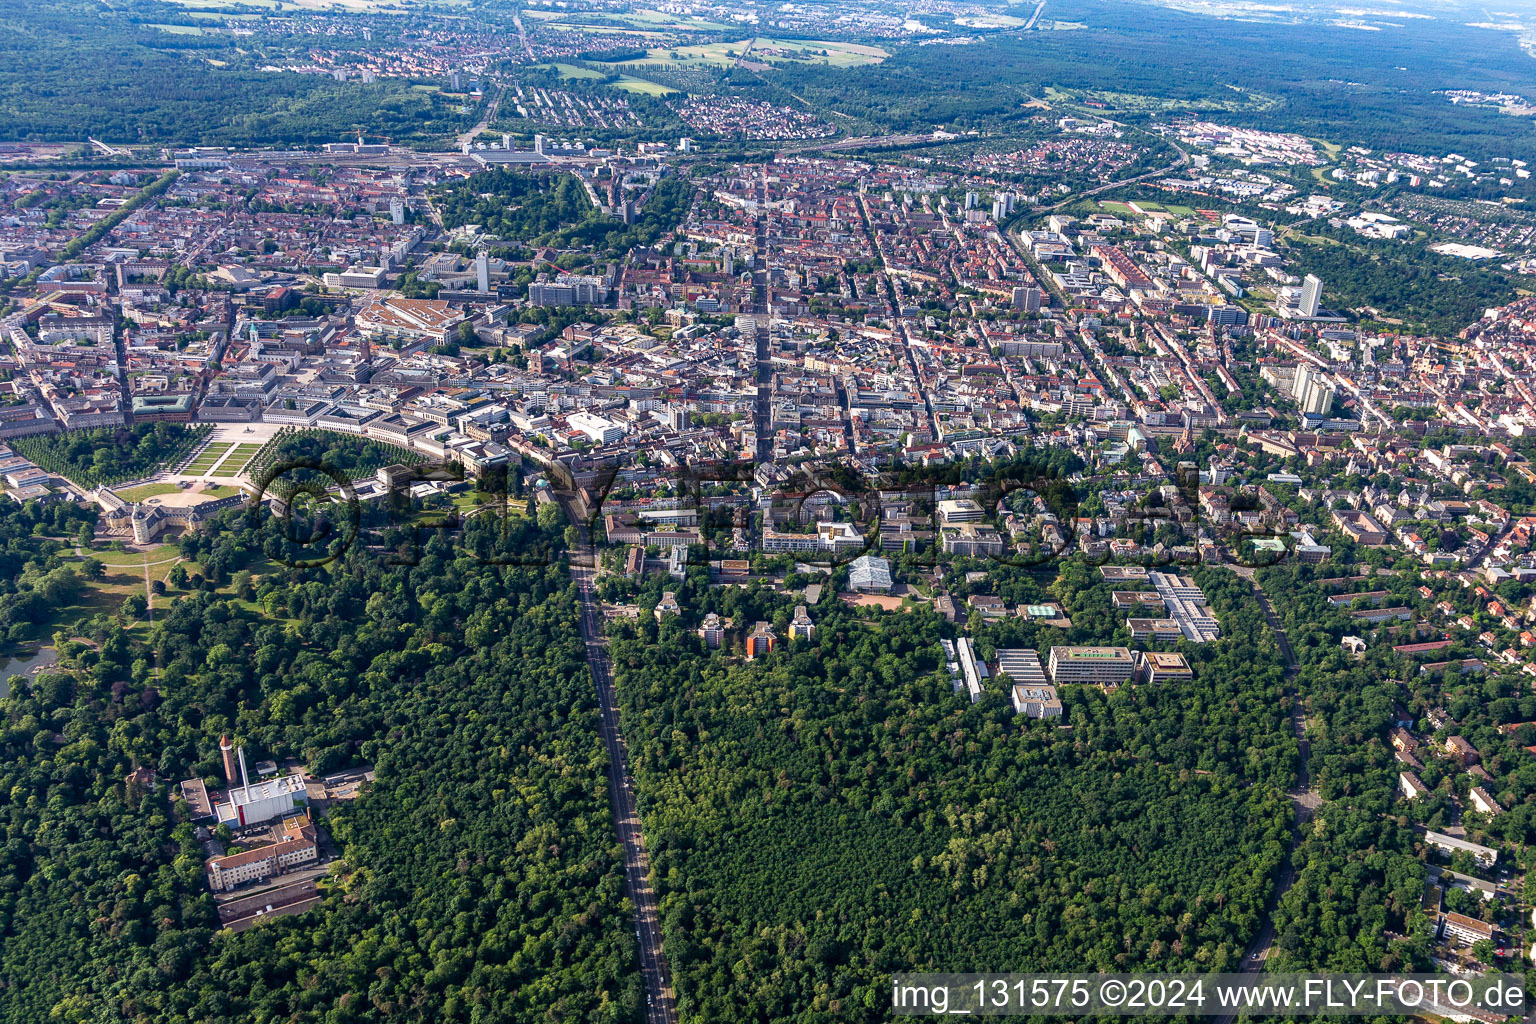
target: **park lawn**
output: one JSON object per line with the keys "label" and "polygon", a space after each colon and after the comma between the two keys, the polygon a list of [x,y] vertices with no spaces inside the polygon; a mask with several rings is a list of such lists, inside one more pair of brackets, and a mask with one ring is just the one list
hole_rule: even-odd
{"label": "park lawn", "polygon": [[154,546],[144,551],[116,551],[109,549],[96,549],[87,552],[85,557],[93,558],[108,566],[142,566],[146,556],[153,567],[155,563],[179,557],[179,548],[174,544],[167,543]]}
{"label": "park lawn", "polygon": [[129,502],[138,502],[159,495],[174,493],[181,489],[176,485],[168,483],[151,483],[114,491],[117,497]]}
{"label": "park lawn", "polygon": [[452,504],[463,514],[467,514],[477,509],[487,509],[480,515],[503,515],[510,520],[526,519],[526,500],[514,495],[506,496],[504,510],[502,498],[498,495],[483,493],[477,490],[472,490],[451,496]]}
{"label": "park lawn", "polygon": [[[43,622],[32,627],[30,639],[45,639],[61,628],[73,628],[86,619],[99,614],[116,615],[121,609],[122,603],[130,594],[145,594],[145,575],[141,560],[137,565],[132,564],[108,566],[104,577],[97,581],[83,581],[81,592],[72,603],[59,607]],[[149,568],[150,579],[164,581],[177,559],[173,558],[156,565],[152,563]]]}
{"label": "park lawn", "polygon": [[626,75],[621,77],[619,81],[613,83],[613,87],[621,89],[628,92],[656,97],[663,97],[678,92],[678,90],[647,80]]}
{"label": "park lawn", "polygon": [[233,475],[243,470],[250,461],[261,448],[260,444],[241,444],[219,465],[220,474],[225,475]]}
{"label": "park lawn", "polygon": [[228,497],[232,497],[241,493],[240,488],[226,485],[215,485],[213,486],[206,486],[202,489],[202,493],[212,498],[219,499]]}

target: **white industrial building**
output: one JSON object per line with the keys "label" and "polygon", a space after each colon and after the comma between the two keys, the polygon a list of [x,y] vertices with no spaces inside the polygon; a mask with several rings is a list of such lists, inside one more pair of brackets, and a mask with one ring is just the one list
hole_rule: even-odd
{"label": "white industrial building", "polygon": [[259,824],[279,818],[308,803],[307,788],[301,772],[266,780],[253,785],[249,783],[242,749],[238,752],[242,785],[230,785],[225,801],[218,805],[216,811],[219,822],[235,828]]}

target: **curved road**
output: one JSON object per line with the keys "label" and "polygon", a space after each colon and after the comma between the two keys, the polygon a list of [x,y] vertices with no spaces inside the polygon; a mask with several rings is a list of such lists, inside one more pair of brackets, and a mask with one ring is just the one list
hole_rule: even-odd
{"label": "curved road", "polygon": [[1187,152],[1181,147],[1170,142],[1170,146],[1180,155],[1176,161],[1164,167],[1129,178],[1111,182],[1080,192],[1071,194],[1055,204],[1033,207],[1033,213],[1046,213],[1109,190],[1137,183],[1162,176],[1187,165],[1190,161]]}

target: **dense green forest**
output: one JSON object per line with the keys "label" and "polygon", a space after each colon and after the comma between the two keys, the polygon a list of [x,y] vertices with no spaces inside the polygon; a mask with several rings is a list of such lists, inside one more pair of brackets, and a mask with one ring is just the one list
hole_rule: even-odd
{"label": "dense green forest", "polygon": [[77,538],[89,539],[96,516],[94,509],[86,509],[72,503],[22,504],[7,500],[0,503],[0,640],[8,644],[31,639],[57,608],[75,598],[84,582],[64,558]]}
{"label": "dense green forest", "polygon": [[[1278,970],[1326,969],[1350,971],[1428,969],[1429,922],[1419,911],[1430,858],[1411,825],[1421,815],[1437,828],[1451,823],[1435,815],[1444,799],[1429,798],[1410,805],[1398,799],[1398,764],[1386,737],[1395,706],[1422,710],[1440,704],[1439,683],[1406,664],[1385,645],[1374,645],[1360,661],[1340,650],[1339,637],[1360,627],[1344,611],[1328,605],[1317,579],[1329,570],[1299,564],[1261,569],[1259,575],[1285,625],[1300,665],[1297,680],[1308,709],[1309,772],[1324,802],[1316,819],[1302,827],[1302,839],[1295,856],[1296,880],[1275,914],[1277,942],[1273,963]],[[1497,679],[1470,679],[1466,699],[1447,703],[1457,714],[1475,718],[1484,713],[1514,721],[1519,715],[1536,716],[1536,699]],[[1522,756],[1514,793],[1502,780],[1489,786],[1516,806],[1491,824],[1498,834],[1527,843],[1536,835],[1536,808],[1526,800],[1536,792],[1536,773]],[[1411,574],[1382,577],[1380,585],[1411,608],[1420,599]],[[1492,917],[1498,905],[1452,890],[1449,906],[1476,917]],[[1424,770],[1424,779],[1439,784],[1439,770],[1432,761]],[[1503,758],[1489,766],[1500,773]]]}
{"label": "dense green forest", "polygon": [[[281,570],[266,562],[287,544],[274,523],[255,528],[236,513],[181,542],[181,553],[200,567],[201,588],[173,603],[147,635],[98,617],[76,641],[59,636],[61,665],[0,703],[0,814],[8,840],[0,853],[0,1021],[321,1022],[639,1021],[643,992],[605,793],[605,762],[567,574],[559,563],[530,569],[493,565],[496,556],[549,550],[559,528],[522,519],[505,530],[479,516],[457,540],[434,534],[413,566],[394,565],[361,547],[324,570]],[[235,735],[253,756],[298,757],[318,773],[368,761],[378,779],[360,800],[335,808],[325,823],[345,855],[346,870],[323,880],[324,902],[314,910],[236,934],[221,932],[202,878],[202,853],[173,788],[177,779],[218,775],[217,736]],[[25,557],[28,510],[0,504],[0,560]],[[124,783],[137,766],[157,772],[152,785]],[[387,528],[375,538],[387,547],[414,543]]]}
{"label": "dense green forest", "polygon": [[[701,1021],[871,1021],[883,1019],[885,976],[902,969],[1078,970],[1235,968],[1258,921],[1283,852],[1294,747],[1281,720],[1280,671],[1246,586],[1226,573],[1204,581],[1233,638],[1191,650],[1198,678],[1178,688],[1062,689],[1065,717],[1058,723],[1018,719],[996,686],[975,706],[953,692],[937,644],[947,627],[928,611],[860,613],[829,594],[810,609],[818,633],[754,662],[704,650],[691,627],[711,609],[745,627],[762,618],[784,635],[795,597],[757,588],[712,588],[692,578],[677,593],[686,615],[621,627],[612,644],[625,729],[659,891],[666,941],[685,1017]],[[1094,586],[1090,569],[1074,561],[1051,592],[1070,603]],[[643,609],[659,596],[649,584],[639,598]]]}
{"label": "dense green forest", "polygon": [[357,130],[402,141],[436,139],[467,128],[477,115],[459,113],[456,104],[434,91],[415,90],[408,81],[393,78],[374,83],[338,82],[328,76],[258,71],[233,36],[165,33],[114,7],[82,0],[0,0],[0,140],[81,139],[88,135],[120,143],[157,142],[255,147],[333,141]]}
{"label": "dense green forest", "polygon": [[1369,319],[1395,320],[1420,329],[1451,335],[1479,319],[1485,309],[1506,304],[1519,296],[1517,290],[1525,281],[1494,267],[1436,254],[1423,245],[1375,244],[1293,241],[1289,245],[1296,275],[1314,273],[1326,283],[1325,306],[1354,312],[1369,307],[1378,313]]}
{"label": "dense green forest", "polygon": [[114,484],[147,476],[191,451],[211,430],[211,426],[188,427],[177,423],[155,422],[122,427],[91,428],[13,440],[11,446],[47,472],[65,477],[84,487]]}
{"label": "dense green forest", "polygon": [[1220,120],[1273,130],[1292,130],[1338,142],[1432,154],[1454,151],[1477,159],[1518,156],[1536,140],[1536,123],[1485,109],[1452,106],[1435,90],[1470,89],[1536,94],[1536,70],[1513,34],[1459,24],[1453,11],[1433,20],[1406,19],[1388,31],[1371,32],[1366,46],[1360,33],[1315,23],[1265,23],[1188,14],[1152,4],[1115,4],[1100,0],[1074,0],[1046,15],[1083,26],[1074,30],[1002,34],[938,59],[929,47],[905,48],[881,64],[854,68],[786,67],[762,77],[824,109],[835,109],[896,131],[931,122],[985,130],[1038,113],[1022,106],[1050,86],[1096,93],[1118,109],[1117,118],[1180,107],[1218,112]]}

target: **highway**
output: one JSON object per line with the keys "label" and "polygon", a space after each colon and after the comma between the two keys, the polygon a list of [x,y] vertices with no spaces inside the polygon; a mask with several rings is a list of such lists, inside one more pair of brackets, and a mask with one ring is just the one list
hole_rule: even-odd
{"label": "highway", "polygon": [[646,1024],[677,1024],[675,998],[662,942],[656,898],[649,881],[650,867],[639,815],[636,810],[633,783],[627,769],[627,749],[620,727],[607,640],[603,633],[601,614],[593,592],[595,569],[590,565],[579,564],[574,552],[570,572],[581,596],[580,627],[599,703],[599,729],[609,757],[609,793],[616,831],[623,850],[625,891],[633,907],[642,971],[648,998]]}

